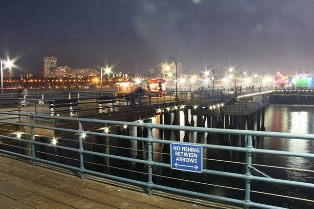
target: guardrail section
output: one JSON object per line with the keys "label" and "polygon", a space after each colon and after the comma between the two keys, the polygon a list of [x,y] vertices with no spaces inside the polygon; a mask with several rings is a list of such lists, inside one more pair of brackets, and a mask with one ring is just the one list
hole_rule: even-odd
{"label": "guardrail section", "polygon": [[[54,120],[55,117],[45,115],[20,114],[9,112],[0,112],[1,115],[15,115],[19,117],[29,117],[29,132],[17,131],[10,131],[10,126],[20,126],[19,121],[9,120],[1,120],[0,139],[1,152],[29,159],[33,164],[44,163],[76,171],[82,179],[86,174],[125,182],[142,186],[146,189],[148,195],[152,195],[155,189],[178,193],[199,198],[225,202],[231,204],[240,205],[246,208],[283,208],[292,206],[302,208],[313,206],[313,178],[301,179],[288,178],[291,175],[283,175],[283,173],[296,172],[300,175],[307,172],[313,174],[313,170],[300,169],[293,167],[276,167],[271,164],[255,164],[255,158],[259,157],[270,159],[274,156],[285,156],[291,159],[308,158],[313,161],[314,154],[274,150],[259,149],[255,147],[258,139],[270,137],[292,139],[312,140],[314,135],[280,133],[192,127],[187,127],[138,122],[127,122],[67,117],[57,117],[58,120],[70,123],[77,123],[78,128],[57,128],[53,126],[36,124],[34,120]],[[36,129],[56,130],[68,133],[61,137],[56,138],[34,135]],[[243,138],[246,143],[246,147],[234,146],[227,143],[235,137]],[[267,173],[268,169],[278,169],[278,175],[272,177]],[[97,124],[102,128],[95,130],[89,130],[90,124]],[[282,176],[288,177],[284,180]]]}

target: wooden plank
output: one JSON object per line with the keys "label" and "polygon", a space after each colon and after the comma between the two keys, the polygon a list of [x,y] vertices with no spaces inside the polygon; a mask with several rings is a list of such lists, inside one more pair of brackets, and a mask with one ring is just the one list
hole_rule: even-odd
{"label": "wooden plank", "polygon": [[[112,183],[105,182],[101,182],[88,179],[81,179],[74,175],[70,172],[66,173],[49,169],[54,167],[49,167],[45,168],[37,166],[32,166],[31,164],[0,156],[0,198],[7,201],[8,205],[12,205],[12,208],[29,208],[29,206],[37,208],[129,208],[149,208],[153,209],[160,208],[197,208],[201,209],[210,208],[230,208],[232,207],[223,205],[186,197],[179,198],[172,194],[157,192],[153,192],[156,195],[150,196],[143,192],[142,188],[129,185],[126,188],[125,184],[109,181]],[[25,203],[25,207],[20,205]],[[100,180],[102,178],[95,178]],[[6,200],[7,198],[12,200]]]}

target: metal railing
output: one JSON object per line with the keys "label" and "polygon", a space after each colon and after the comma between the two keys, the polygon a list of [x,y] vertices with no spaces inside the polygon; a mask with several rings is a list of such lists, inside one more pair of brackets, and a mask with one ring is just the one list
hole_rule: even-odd
{"label": "metal railing", "polygon": [[[224,129],[176,126],[172,125],[162,125],[150,123],[129,122],[63,117],[57,117],[58,121],[73,124],[68,129],[66,125],[59,127],[35,123],[36,120],[55,120],[55,117],[29,114],[20,114],[9,112],[0,112],[0,116],[7,115],[15,115],[19,117],[29,117],[29,124],[23,124],[13,119],[0,121],[1,126],[0,131],[0,152],[30,159],[34,166],[38,162],[52,165],[79,172],[82,179],[86,175],[92,175],[146,187],[148,195],[152,195],[154,189],[178,193],[191,196],[234,204],[241,205],[245,208],[255,207],[260,208],[283,208],[278,206],[269,205],[265,197],[263,202],[256,202],[251,200],[251,195],[261,194],[272,197],[276,195],[287,199],[294,198],[291,194],[284,196],[274,194],[270,192],[252,190],[252,181],[267,185],[283,185],[289,187],[298,187],[298,191],[302,193],[299,188],[311,189],[309,193],[313,193],[314,186],[313,182],[304,182],[288,179],[272,178],[255,167],[268,165],[254,165],[253,155],[265,154],[270,155],[291,156],[314,159],[314,154],[274,150],[258,149],[253,146],[254,137],[279,137],[283,138],[313,140],[314,134],[297,134]],[[214,136],[222,135],[227,136],[241,136],[246,138],[246,147],[220,145],[209,142],[205,143],[182,143],[186,144],[199,144],[205,152],[214,152],[218,154],[225,151],[246,154],[241,161],[231,160],[227,162],[219,159],[213,159],[205,155],[202,163],[209,162],[239,164],[245,169],[239,169],[235,172],[225,171],[205,166],[201,173],[190,175],[190,178],[186,178],[188,172],[172,170],[168,159],[171,154],[169,147],[172,143],[179,143],[180,139],[172,140],[170,131],[175,132],[179,131],[204,133]],[[229,187],[218,183],[222,179],[209,183],[201,182],[206,176],[211,179],[220,178],[238,179],[243,181],[243,188]],[[209,187],[232,189],[239,193],[237,196],[245,195],[241,198],[234,198],[217,194],[211,189],[206,192]],[[38,129],[65,133],[58,137],[47,137],[36,134]],[[196,184],[196,190],[191,190],[190,186],[178,189],[179,182],[191,183]],[[313,204],[313,199],[295,197],[294,201],[298,200]],[[98,124],[104,128],[96,130],[90,129],[90,124]],[[162,130],[163,136],[156,137],[156,130]],[[170,178],[170,185],[162,182]],[[205,185],[205,192],[199,191]],[[144,166],[140,169],[134,169],[139,166]],[[29,132],[22,132],[27,128]],[[167,172],[161,172],[164,168]]]}

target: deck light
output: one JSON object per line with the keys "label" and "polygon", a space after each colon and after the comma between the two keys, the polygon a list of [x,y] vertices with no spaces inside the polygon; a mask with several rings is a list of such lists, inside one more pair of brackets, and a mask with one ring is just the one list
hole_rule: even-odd
{"label": "deck light", "polygon": [[52,143],[54,145],[58,144],[57,143],[57,139],[54,137],[53,136]]}
{"label": "deck light", "polygon": [[86,136],[86,135],[85,131],[84,133],[83,131],[81,135],[84,140]]}
{"label": "deck light", "polygon": [[105,127],[104,129],[104,133],[107,133],[105,134],[109,133],[109,127]]}
{"label": "deck light", "polygon": [[17,132],[16,136],[19,140],[21,137],[21,133],[19,132]]}

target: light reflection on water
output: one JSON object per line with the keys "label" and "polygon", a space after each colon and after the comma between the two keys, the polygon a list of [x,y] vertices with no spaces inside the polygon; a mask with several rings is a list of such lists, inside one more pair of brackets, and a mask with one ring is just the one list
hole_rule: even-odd
{"label": "light reflection on water", "polygon": [[[314,107],[304,106],[278,106],[272,105],[267,107],[265,113],[265,125],[266,131],[276,132],[309,134],[313,133]],[[314,153],[314,140],[291,139],[281,138],[274,138],[266,137],[258,143],[257,148],[262,149],[282,150],[287,151],[309,153]],[[254,154],[253,163],[257,165],[268,165],[276,167],[287,167],[314,171],[314,159],[297,157],[289,157],[274,155]],[[270,176],[275,178],[314,183],[314,172],[307,172],[265,167],[262,166],[257,168]],[[291,196],[299,196],[305,194],[305,198],[312,199],[307,195],[308,191],[307,189],[298,190],[297,192],[291,191],[284,186],[280,186],[276,185],[276,192],[280,194],[286,195],[287,190]],[[254,190],[261,191],[274,192],[274,185],[258,183],[254,183]],[[211,191],[213,195],[220,192],[228,195],[230,191],[220,188],[216,188]],[[196,142],[197,136],[195,132],[189,134],[189,142],[192,143]],[[268,204],[278,205],[277,203],[281,201],[277,198],[269,197]],[[281,203],[291,208],[297,208],[301,206],[294,203],[285,203]],[[184,126],[184,116],[182,111],[180,114],[180,125]],[[257,202],[265,202],[263,197],[255,197]],[[182,141],[185,133],[181,131],[180,134],[180,141]],[[301,203],[302,208],[307,208],[307,206]],[[228,156],[223,155],[219,157],[225,158]],[[153,136],[158,139],[158,134]],[[217,178],[215,184],[220,181]],[[191,120],[191,116],[189,115],[189,121]],[[224,183],[229,182],[224,179]],[[235,170],[234,172],[239,172],[239,170]],[[192,117],[196,121],[196,117]],[[172,117],[170,121],[174,121]],[[155,123],[159,123],[158,119]],[[244,188],[240,186],[237,188]],[[206,135],[202,136],[206,138]],[[259,175],[255,173],[253,175]]]}

